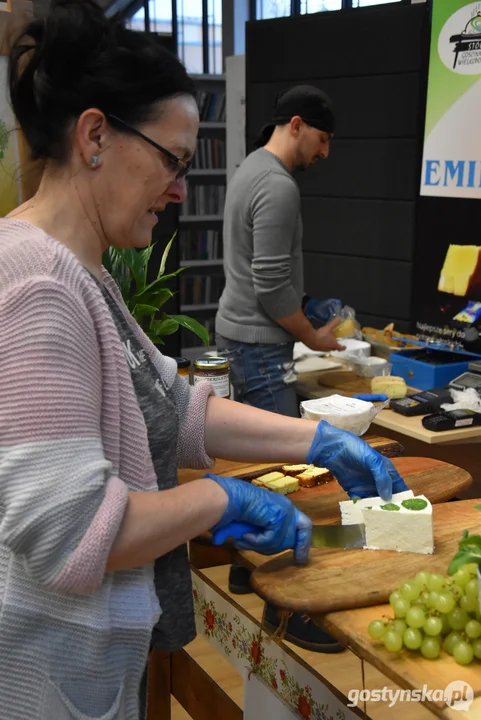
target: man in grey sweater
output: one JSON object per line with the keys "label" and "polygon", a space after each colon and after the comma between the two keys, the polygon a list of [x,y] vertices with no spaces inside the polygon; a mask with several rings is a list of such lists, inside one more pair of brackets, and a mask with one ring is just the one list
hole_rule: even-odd
{"label": "man in grey sweater", "polygon": [[[236,399],[260,408],[292,416],[298,416],[293,355],[294,339],[299,340],[313,350],[324,351],[342,349],[332,332],[339,321],[322,315],[332,304],[306,298],[303,287],[302,227],[299,189],[291,173],[328,157],[334,122],[331,102],[325,94],[312,86],[296,86],[278,97],[273,121],[262,130],[260,141],[261,147],[249,155],[240,166],[228,186],[224,211],[224,264],[226,283],[216,318],[216,341],[218,354],[227,357],[231,364],[231,377]],[[344,648],[319,627],[295,613],[287,626],[286,639],[307,649],[322,652],[340,652]],[[233,564],[229,577],[229,589],[235,593],[251,592],[247,568]],[[264,623],[273,630],[280,626],[275,607],[268,603]],[[327,322],[322,328],[316,330],[306,316],[305,312]]]}
{"label": "man in grey sweater", "polygon": [[236,399],[257,407],[291,416],[299,415],[294,383],[293,345],[296,338],[312,350],[325,351],[342,349],[332,332],[339,320],[332,320],[319,329],[315,329],[304,313],[306,298],[303,287],[302,231],[299,188],[291,173],[296,170],[305,169],[318,160],[327,158],[334,125],[334,117],[330,100],[322,91],[310,86],[295,86],[278,97],[273,121],[261,131],[264,145],[249,155],[240,166],[228,186],[224,211],[223,239],[226,286],[221,298],[216,319],[216,343],[219,354],[228,357],[231,363],[231,377]]}

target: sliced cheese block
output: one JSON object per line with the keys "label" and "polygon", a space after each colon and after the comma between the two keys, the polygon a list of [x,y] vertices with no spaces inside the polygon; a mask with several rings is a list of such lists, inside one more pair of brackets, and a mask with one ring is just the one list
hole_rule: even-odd
{"label": "sliced cheese block", "polygon": [[[379,506],[387,503],[378,496],[374,497],[350,500],[340,502],[341,520],[341,525],[364,524],[363,509],[369,506]],[[399,503],[406,499],[413,498],[414,494],[411,489],[393,495],[391,502],[395,503]]]}
{"label": "sliced cheese block", "polygon": [[366,540],[365,548],[375,550],[392,550],[424,554],[432,554],[434,550],[432,508],[430,501],[423,495],[411,499],[407,499],[399,503],[394,502],[369,508],[364,508],[362,512],[365,526]]}
{"label": "sliced cheese block", "polygon": [[450,245],[447,252],[438,282],[438,290],[458,296],[467,296],[478,297],[481,292],[481,247],[473,245]]}
{"label": "sliced cheese block", "polygon": [[252,485],[265,488],[266,486],[261,480],[257,479],[253,479],[251,482]]}
{"label": "sliced cheese block", "polygon": [[292,477],[284,477],[280,479],[264,481],[266,488],[274,492],[282,494],[286,494],[294,492],[299,489],[299,483],[297,479]]}
{"label": "sliced cheese block", "polygon": [[271,472],[258,477],[257,479],[260,483],[265,484],[270,481],[272,480],[276,480],[281,479],[285,477],[283,473],[279,472]]}
{"label": "sliced cheese block", "polygon": [[380,376],[371,378],[371,391],[375,394],[384,394],[391,399],[404,398],[407,393],[407,386],[405,381],[403,378],[395,376]]}

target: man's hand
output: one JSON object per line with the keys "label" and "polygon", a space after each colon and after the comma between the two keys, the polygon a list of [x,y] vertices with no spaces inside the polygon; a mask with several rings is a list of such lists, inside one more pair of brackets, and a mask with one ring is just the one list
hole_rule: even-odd
{"label": "man's hand", "polygon": [[333,333],[334,330],[340,323],[342,319],[336,318],[317,330],[313,330],[308,341],[304,341],[307,346],[312,350],[320,352],[324,352],[336,350],[345,350],[344,346],[340,345]]}
{"label": "man's hand", "polygon": [[282,318],[277,318],[276,322],[287,331],[312,350],[320,352],[326,352],[334,350],[345,350],[344,346],[339,344],[333,334],[333,330],[339,325],[341,319],[335,318],[319,329],[315,329],[305,315],[300,307],[296,312],[289,316]]}

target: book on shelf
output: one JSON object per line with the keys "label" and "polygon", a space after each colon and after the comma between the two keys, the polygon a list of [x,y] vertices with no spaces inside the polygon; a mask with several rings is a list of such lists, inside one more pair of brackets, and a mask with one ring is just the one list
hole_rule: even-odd
{"label": "book on shelf", "polygon": [[193,158],[192,169],[226,169],[226,145],[224,140],[210,137],[200,137],[197,141],[196,151]]}
{"label": "book on shelf", "polygon": [[206,184],[204,185],[192,185],[189,187],[187,197],[180,207],[180,216],[193,215],[221,215],[223,211],[225,201],[226,185],[220,185]]}
{"label": "book on shelf", "polygon": [[225,278],[223,274],[218,272],[206,275],[194,274],[189,274],[187,271],[179,276],[179,293],[181,306],[186,305],[200,305],[217,303],[223,291],[225,283]]}
{"label": "book on shelf", "polygon": [[199,110],[200,122],[225,122],[226,118],[226,94],[222,91],[215,92],[198,90],[196,93],[196,99]]}
{"label": "book on shelf", "polygon": [[223,246],[220,232],[211,229],[205,230],[184,230],[180,231],[179,235],[180,257],[181,261],[198,260],[215,260],[223,258]]}

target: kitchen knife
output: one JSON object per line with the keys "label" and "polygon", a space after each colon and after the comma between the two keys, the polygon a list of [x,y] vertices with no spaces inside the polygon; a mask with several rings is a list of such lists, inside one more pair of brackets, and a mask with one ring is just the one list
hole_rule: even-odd
{"label": "kitchen knife", "polygon": [[[312,535],[311,546],[315,548],[337,548],[348,549],[363,548],[365,545],[365,526],[362,524],[355,524],[351,525],[314,525],[312,529]],[[220,545],[224,543],[229,539],[237,540],[248,533],[259,534],[263,532],[262,528],[257,527],[246,523],[238,522],[232,522],[223,528],[218,530],[213,533],[213,545]]]}

